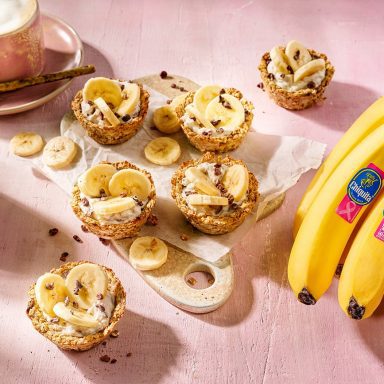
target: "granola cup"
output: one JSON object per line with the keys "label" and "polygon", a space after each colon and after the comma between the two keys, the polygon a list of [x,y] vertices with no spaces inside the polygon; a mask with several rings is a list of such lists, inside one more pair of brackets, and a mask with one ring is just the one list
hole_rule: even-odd
{"label": "granola cup", "polygon": [[[243,161],[235,159],[229,156],[223,156],[208,152],[203,155],[199,160],[190,160],[182,163],[171,179],[172,187],[172,196],[178,207],[189,222],[196,228],[205,233],[215,235],[224,234],[232,231],[242,224],[247,216],[252,213],[257,203],[259,195],[258,192],[258,182],[254,175],[248,169],[246,165]],[[243,166],[248,170],[249,178],[248,197],[241,205],[230,214],[225,216],[216,216],[204,214],[198,214],[192,209],[188,205],[185,199],[182,195],[183,186],[182,182],[187,168],[196,166],[204,162],[215,163],[216,162],[230,166],[235,164],[239,164]]]}
{"label": "granola cup", "polygon": [[286,90],[277,86],[273,79],[269,79],[267,67],[271,59],[268,51],[263,55],[258,68],[260,72],[264,88],[277,105],[290,110],[302,110],[310,107],[319,102],[325,100],[324,93],[334,74],[335,70],[325,54],[319,53],[315,50],[307,49],[314,59],[322,58],[325,62],[325,76],[320,85],[316,88],[306,88],[293,92],[289,92]]}
{"label": "granola cup", "polygon": [[[212,137],[203,135],[195,132],[181,121],[180,124],[184,133],[187,137],[190,143],[200,151],[203,152],[208,152],[208,151],[221,153],[225,152],[232,151],[239,147],[250,128],[252,123],[253,117],[252,111],[254,108],[253,104],[249,101],[243,100],[243,96],[242,93],[234,88],[225,88],[225,92],[235,97],[241,101],[244,107],[245,113],[245,119],[243,124],[232,132],[229,136]],[[179,119],[185,114],[187,105],[192,104],[195,92],[189,92],[182,104],[176,108],[176,113]]]}
{"label": "granola cup", "polygon": [[80,189],[76,183],[72,192],[72,200],[71,205],[73,210],[76,215],[83,223],[89,231],[101,238],[108,239],[119,239],[136,236],[141,228],[147,221],[156,202],[156,195],[154,183],[150,173],[145,170],[139,168],[133,164],[126,161],[113,163],[107,162],[101,162],[104,163],[113,165],[117,170],[128,169],[134,169],[139,171],[146,175],[150,181],[151,185],[151,189],[146,206],[139,216],[133,220],[117,224],[102,224],[97,220],[92,217],[85,214],[80,207],[80,203],[81,199],[80,194]]}
{"label": "granola cup", "polygon": [[[62,349],[66,350],[83,351],[89,350],[107,339],[114,329],[125,312],[126,298],[126,294],[121,283],[112,270],[104,266],[99,266],[104,270],[108,277],[108,289],[115,297],[115,306],[110,319],[108,326],[101,331],[94,334],[78,337],[63,334],[57,330],[57,325],[47,320],[38,306],[35,294],[35,282],[30,288],[28,292],[29,298],[28,306],[26,311],[27,315],[31,320],[34,327],[38,332]],[[87,261],[82,261],[78,262],[72,262],[64,264],[60,267],[52,270],[49,272],[65,276],[73,268],[78,265],[85,263],[90,263]]]}
{"label": "granola cup", "polygon": [[120,124],[116,126],[106,125],[102,127],[88,120],[82,112],[81,105],[83,99],[82,90],[78,91],[71,104],[72,109],[77,119],[81,125],[86,131],[88,136],[89,136],[97,142],[104,145],[119,144],[127,141],[135,135],[141,126],[148,111],[149,93],[145,90],[141,84],[138,84],[140,88],[140,110],[138,115],[126,123]]}

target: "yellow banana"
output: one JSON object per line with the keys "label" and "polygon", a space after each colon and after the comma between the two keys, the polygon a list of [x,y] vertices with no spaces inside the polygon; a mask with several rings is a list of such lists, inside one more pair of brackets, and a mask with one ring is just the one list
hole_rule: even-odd
{"label": "yellow banana", "polygon": [[384,218],[383,214],[384,206],[384,193],[382,192],[380,196],[370,211],[352,243],[350,250],[345,261],[338,288],[338,297],[340,306],[347,315],[354,319],[363,319],[371,316],[380,303],[384,293]]}
{"label": "yellow banana", "polygon": [[[347,155],[328,179],[310,207],[299,230],[291,252],[288,267],[288,276],[291,287],[298,299],[305,304],[314,304],[328,288],[330,285],[339,260],[351,234],[368,205],[380,191],[382,184],[382,174],[380,170],[384,170],[384,125],[374,131]],[[369,164],[374,163],[379,170],[366,170]]]}
{"label": "yellow banana", "polygon": [[384,97],[381,97],[366,110],[361,115],[353,124],[337,144],[319,169],[310,184],[298,207],[294,223],[293,235],[295,237],[304,218],[308,210],[326,181],[340,163],[352,149],[356,147],[365,137],[384,123]]}

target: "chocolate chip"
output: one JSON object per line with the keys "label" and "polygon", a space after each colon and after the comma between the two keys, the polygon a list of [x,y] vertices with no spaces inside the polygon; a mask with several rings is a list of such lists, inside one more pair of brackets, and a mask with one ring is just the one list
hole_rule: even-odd
{"label": "chocolate chip", "polygon": [[110,335],[110,337],[115,338],[117,338],[119,335],[119,331],[116,329],[112,331]]}
{"label": "chocolate chip", "polygon": [[54,236],[60,231],[56,228],[53,228],[49,229],[49,236]]}
{"label": "chocolate chip", "polygon": [[105,341],[103,341],[102,344],[104,346],[108,343]]}
{"label": "chocolate chip", "polygon": [[283,80],[285,78],[285,74],[281,74],[280,76]]}
{"label": "chocolate chip", "polygon": [[94,105],[93,101],[90,100],[86,102],[91,106]]}
{"label": "chocolate chip", "polygon": [[269,73],[267,77],[271,80],[274,80],[275,79],[275,75],[273,73]]}
{"label": "chocolate chip", "polygon": [[167,72],[163,70],[162,72],[161,70],[160,76],[162,79],[166,79],[168,76]]}
{"label": "chocolate chip", "polygon": [[289,65],[288,64],[287,69],[290,73],[291,74],[295,73],[294,72],[291,66]]}
{"label": "chocolate chip", "polygon": [[88,229],[85,225],[81,225],[81,227],[82,231],[86,233],[90,231]]}
{"label": "chocolate chip", "polygon": [[264,88],[264,84],[261,82],[257,84],[257,87],[261,89],[262,89]]}
{"label": "chocolate chip", "polygon": [[297,50],[295,53],[294,57],[293,55],[294,60],[298,61],[297,60],[299,59],[300,55],[300,50]]}
{"label": "chocolate chip", "polygon": [[79,243],[83,243],[83,242],[79,236],[77,235],[73,235],[73,239],[77,242]]}
{"label": "chocolate chip", "polygon": [[114,357],[110,362],[110,364],[115,364],[117,361]]}
{"label": "chocolate chip", "polygon": [[219,119],[217,120],[213,120],[212,119],[211,124],[215,127],[222,121]]}
{"label": "chocolate chip", "polygon": [[104,245],[109,245],[109,240],[108,239],[100,238],[99,237],[99,241]]}
{"label": "chocolate chip", "polygon": [[179,87],[179,90],[183,92],[187,92],[187,90],[183,87]]}
{"label": "chocolate chip", "polygon": [[220,176],[221,174],[221,169],[219,168],[214,168],[214,173],[216,176]]}
{"label": "chocolate chip", "polygon": [[89,202],[87,198],[86,199],[85,197],[81,199],[82,204],[85,206],[89,206]]}
{"label": "chocolate chip", "polygon": [[127,114],[123,116],[122,119],[125,123],[126,122],[131,118],[129,114]]}
{"label": "chocolate chip", "polygon": [[219,133],[224,133],[224,129],[221,127],[216,131]]}
{"label": "chocolate chip", "polygon": [[104,306],[100,304],[96,304],[96,308],[100,309],[102,312],[105,312],[105,307]]}
{"label": "chocolate chip", "polygon": [[110,357],[108,355],[104,355],[100,357],[100,360],[103,362],[108,362],[110,361]]}
{"label": "chocolate chip", "polygon": [[171,88],[177,88],[177,85],[174,83],[172,83],[171,86]]}
{"label": "chocolate chip", "polygon": [[77,295],[78,295],[81,288],[83,288],[83,286],[79,280],[76,280],[76,286],[74,290],[74,294]]}
{"label": "chocolate chip", "polygon": [[122,91],[124,90],[125,86],[124,84],[121,84],[120,87]]}
{"label": "chocolate chip", "polygon": [[69,256],[69,253],[67,252],[63,252],[60,257],[60,261],[61,261],[65,262],[67,257]]}
{"label": "chocolate chip", "polygon": [[45,286],[47,290],[53,290],[54,288],[54,284],[53,282],[51,283],[46,283]]}
{"label": "chocolate chip", "polygon": [[102,293],[98,293],[96,297],[97,297],[98,300],[102,300],[104,297]]}
{"label": "chocolate chip", "polygon": [[220,91],[220,95],[227,93],[226,92],[224,88],[223,87]]}
{"label": "chocolate chip", "polygon": [[100,197],[107,197],[107,195],[104,189],[102,187],[99,191]]}
{"label": "chocolate chip", "polygon": [[167,104],[171,104],[172,102],[171,98],[170,100],[169,98],[166,102]]}
{"label": "chocolate chip", "polygon": [[72,304],[75,309],[78,309],[79,308],[79,304],[77,302],[73,301]]}
{"label": "chocolate chip", "polygon": [[315,88],[315,83],[312,81],[310,81],[307,85],[308,88],[311,89]]}

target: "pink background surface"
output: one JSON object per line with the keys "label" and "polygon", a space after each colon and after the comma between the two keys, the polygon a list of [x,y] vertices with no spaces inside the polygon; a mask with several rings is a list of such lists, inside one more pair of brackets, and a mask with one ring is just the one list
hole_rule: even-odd
{"label": "pink background surface", "polygon": [[[290,191],[282,208],[272,216],[257,225],[235,249],[233,258],[236,277],[235,290],[226,305],[209,315],[192,315],[179,310],[160,298],[113,250],[103,245],[93,236],[81,232],[79,223],[71,211],[67,196],[52,183],[32,171],[28,162],[11,155],[8,150],[9,139],[18,131],[31,130],[48,137],[59,133],[59,120],[68,108],[71,99],[85,78],[75,80],[67,90],[53,101],[38,109],[19,115],[0,118],[1,197],[0,202],[0,335],[0,370],[3,382],[10,383],[284,383],[382,383],[384,351],[383,306],[371,319],[360,322],[348,320],[339,308],[336,295],[337,281],[316,306],[307,307],[298,303],[288,287],[286,269],[291,244],[291,225],[296,206],[313,173],[309,173]],[[384,56],[383,22],[384,2],[371,0],[359,1],[151,1],[55,1],[41,0],[41,10],[61,17],[77,30],[85,44],[85,63],[95,63],[99,74],[129,79],[165,70],[186,76],[202,84],[215,82],[240,88],[255,104],[254,128],[265,133],[301,135],[328,143],[330,148],[361,112],[381,94],[383,83],[382,61]],[[119,327],[120,337],[85,353],[63,352],[34,331],[25,313],[27,288],[40,274],[60,264],[59,257],[64,250],[70,253],[68,261],[86,259],[102,263],[114,269],[121,278],[127,291],[127,312]],[[328,98],[323,106],[300,112],[290,112],[277,107],[256,85],[260,81],[257,66],[262,53],[293,38],[328,55],[337,71],[327,93]],[[100,362],[98,357],[105,353],[118,361],[113,365]],[[51,239],[47,233],[50,227],[58,227],[61,232]],[[71,239],[74,234],[79,234],[85,243],[79,244]]]}

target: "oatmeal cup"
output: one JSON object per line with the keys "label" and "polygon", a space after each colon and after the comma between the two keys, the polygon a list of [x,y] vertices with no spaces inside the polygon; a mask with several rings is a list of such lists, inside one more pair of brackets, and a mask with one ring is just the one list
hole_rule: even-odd
{"label": "oatmeal cup", "polygon": [[74,113],[78,121],[90,137],[100,144],[108,145],[111,144],[119,144],[125,142],[135,135],[141,126],[148,111],[149,93],[143,89],[143,85],[125,81],[99,77],[89,79],[82,90],[78,91],[73,100],[71,105]]}
{"label": "oatmeal cup", "polygon": [[324,94],[325,90],[332,78],[335,70],[325,54],[316,51],[311,49],[307,49],[300,43],[296,41],[291,41],[284,47],[274,47],[270,52],[266,52],[262,57],[259,68],[264,88],[277,105],[290,110],[300,110],[308,108],[325,99]]}
{"label": "oatmeal cup", "polygon": [[88,230],[101,238],[108,239],[119,239],[136,236],[150,216],[156,200],[155,187],[150,173],[126,161],[113,163],[103,162],[90,168],[80,176],[72,191],[72,209]]}
{"label": "oatmeal cup", "polygon": [[84,261],[63,264],[61,267],[53,269],[39,278],[31,287],[28,292],[29,300],[26,312],[31,321],[33,326],[38,332],[61,348],[66,350],[85,351],[101,343],[111,334],[125,312],[126,294],[121,283],[112,270],[104,266]]}
{"label": "oatmeal cup", "polygon": [[182,163],[172,178],[172,196],[181,212],[192,225],[204,233],[216,235],[230,232],[237,228],[254,209],[258,200],[258,182],[254,175],[250,172],[244,162],[228,156],[222,156],[209,152],[197,160],[190,160]]}
{"label": "oatmeal cup", "polygon": [[195,92],[190,92],[182,103],[175,109],[183,131],[192,145],[202,152],[212,151],[221,153],[234,150],[239,147],[251,126],[253,117],[253,104],[245,99],[240,91],[233,88],[224,88],[214,85],[210,85],[201,88]]}

